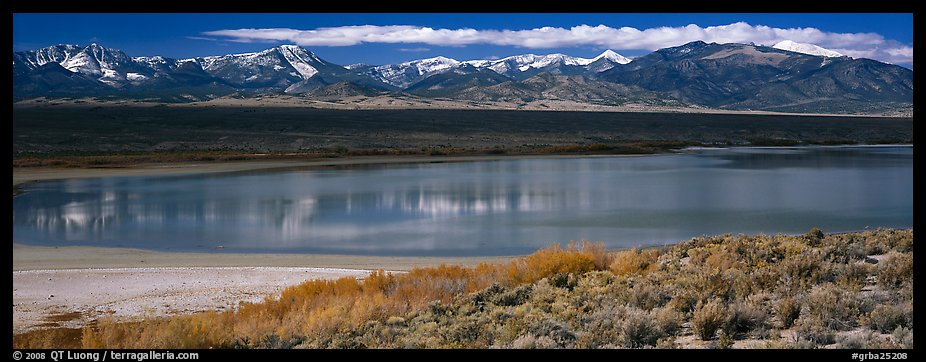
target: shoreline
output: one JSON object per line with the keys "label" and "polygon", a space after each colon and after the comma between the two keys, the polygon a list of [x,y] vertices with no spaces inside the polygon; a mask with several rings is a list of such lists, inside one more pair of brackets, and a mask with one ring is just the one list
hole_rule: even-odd
{"label": "shoreline", "polygon": [[625,157],[642,156],[637,154],[627,155],[551,155],[495,155],[473,156],[362,156],[317,160],[257,160],[162,163],[147,163],[116,167],[81,168],[77,167],[13,167],[13,186],[18,186],[29,182],[55,180],[131,176],[159,176],[201,174],[310,167],[415,163],[464,162],[529,159],[616,157]]}
{"label": "shoreline", "polygon": [[[12,180],[14,188],[30,182],[57,180],[112,177],[151,176],[162,176],[219,173],[264,170],[337,166],[391,164],[492,161],[506,160],[542,159],[598,158],[609,157],[635,157],[671,154],[671,152],[645,154],[551,154],[529,155],[489,155],[467,156],[421,156],[417,155],[401,156],[357,156],[317,160],[294,160],[276,159],[232,161],[182,162],[148,163],[109,167],[49,167],[45,166],[27,167],[13,167],[13,176]],[[913,144],[875,144],[871,145],[815,145],[793,146],[720,146],[716,147],[694,146],[682,148],[676,151],[711,149],[752,148],[762,149],[775,148],[866,148],[889,147],[913,147]]]}
{"label": "shoreline", "polygon": [[[551,100],[530,102],[526,106],[505,102],[489,101],[474,105],[458,100],[446,100],[424,97],[367,96],[340,98],[334,102],[329,99],[306,99],[289,95],[268,95],[238,99],[222,97],[209,100],[177,103],[156,102],[133,99],[111,100],[102,100],[91,97],[72,98],[68,97],[56,98],[38,97],[17,99],[13,102],[13,106],[23,108],[76,107],[86,108],[99,106],[138,107],[151,107],[161,105],[178,108],[214,107],[219,106],[224,107],[299,108],[345,110],[482,110],[544,112],[588,112],[611,113],[659,113],[676,114],[680,113],[701,114],[766,115],[829,117],[879,117],[908,118],[913,116],[902,112],[884,113],[803,113],[762,110],[737,110],[692,106],[613,105],[607,105],[572,101],[558,102]],[[385,103],[391,100],[405,101],[407,104],[393,105]]]}
{"label": "shoreline", "polygon": [[414,268],[436,266],[443,264],[451,265],[474,266],[484,262],[504,262],[519,256],[454,257],[410,256],[363,256],[328,254],[234,253],[165,252],[128,248],[85,246],[69,246],[55,247],[26,245],[13,242],[13,271],[118,268],[148,268],[181,267],[190,268],[201,267],[220,268],[224,267],[239,268],[270,267],[320,268],[337,269],[407,271]]}

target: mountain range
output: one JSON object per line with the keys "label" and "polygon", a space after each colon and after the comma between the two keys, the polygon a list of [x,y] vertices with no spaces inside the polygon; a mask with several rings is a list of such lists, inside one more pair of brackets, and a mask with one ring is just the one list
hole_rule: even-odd
{"label": "mountain range", "polygon": [[283,45],[252,53],[177,59],[155,56],[130,57],[121,51],[94,44],[85,47],[63,44],[13,54],[14,100],[41,97],[110,97],[177,102],[205,100],[229,95],[248,96],[288,94],[314,98],[407,95],[463,101],[499,101],[517,103],[551,100],[608,105],[674,105],[722,109],[825,113],[872,113],[912,107],[913,70],[868,59],[855,59],[815,45],[784,41],[770,47],[751,44],[721,44],[696,41],[676,47],[665,48],[631,60],[608,49],[594,58],[581,58],[560,54],[523,54],[498,59],[462,61],[444,57],[421,59],[397,64],[377,65],[355,64],[344,66],[328,62],[300,46]]}

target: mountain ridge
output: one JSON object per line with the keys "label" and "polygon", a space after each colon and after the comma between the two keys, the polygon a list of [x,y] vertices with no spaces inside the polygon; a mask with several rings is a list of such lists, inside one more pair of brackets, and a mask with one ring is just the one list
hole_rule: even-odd
{"label": "mountain ridge", "polygon": [[355,64],[344,66],[329,62],[296,45],[281,45],[256,52],[177,59],[160,56],[128,56],[124,52],[94,43],[87,46],[61,44],[13,54],[14,98],[96,96],[157,99],[180,102],[206,100],[229,95],[291,94],[311,97],[361,96],[408,93],[430,98],[439,97],[462,101],[504,100],[522,104],[542,99],[618,105],[628,103],[687,105],[732,110],[766,110],[796,112],[868,112],[912,105],[912,70],[864,58],[856,59],[810,44],[780,42],[771,47],[751,44],[693,42],[659,50],[631,60],[609,49],[594,58],[580,58],[558,53],[542,55],[524,54],[491,60],[458,60],[441,56],[385,65]]}

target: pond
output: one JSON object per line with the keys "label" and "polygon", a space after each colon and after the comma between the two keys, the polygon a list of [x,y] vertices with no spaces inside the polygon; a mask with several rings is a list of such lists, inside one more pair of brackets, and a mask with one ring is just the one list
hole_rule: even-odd
{"label": "pond", "polygon": [[311,253],[362,255],[475,256],[526,254],[551,244],[582,240],[601,241],[611,248],[659,245],[687,240],[694,236],[729,233],[800,234],[816,226],[829,233],[880,227],[913,227],[913,147],[806,147],[802,148],[756,148],[690,149],[682,153],[626,157],[538,158],[467,162],[390,164],[174,176],[83,179],[39,182],[22,185],[25,193],[13,199],[13,240],[17,243],[54,246],[73,245],[124,247],[169,251]]}

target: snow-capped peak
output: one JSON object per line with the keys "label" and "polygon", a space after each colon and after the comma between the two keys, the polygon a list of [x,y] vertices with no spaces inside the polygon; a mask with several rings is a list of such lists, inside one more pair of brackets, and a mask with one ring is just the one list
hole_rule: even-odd
{"label": "snow-capped peak", "polygon": [[460,62],[454,59],[448,58],[441,56],[422,59],[401,63],[398,65],[400,68],[411,67],[417,68],[419,74],[422,75],[427,73],[431,73],[448,69],[459,64]]}
{"label": "snow-capped peak", "polygon": [[631,59],[623,56],[609,49],[592,59],[592,61],[596,61],[603,58],[616,63],[623,64],[631,63]]}
{"label": "snow-capped peak", "polygon": [[386,83],[402,88],[404,88],[431,75],[444,72],[457,66],[462,63],[457,60],[441,56],[431,58],[419,59],[401,63],[382,65],[371,68],[370,73],[372,76]]}
{"label": "snow-capped peak", "polygon": [[526,54],[511,56],[495,60],[470,60],[461,63],[480,68],[487,68],[501,74],[509,74],[512,72],[525,72],[531,69],[538,69],[547,67],[558,64],[569,66],[575,66],[586,67],[587,69],[599,72],[612,68],[614,64],[597,64],[592,67],[595,69],[587,68],[600,59],[604,59],[612,63],[624,64],[628,63],[632,60],[625,57],[611,50],[607,50],[596,57],[590,59],[586,58],[574,57],[557,53],[544,55]]}
{"label": "snow-capped peak", "polygon": [[301,75],[303,79],[308,79],[318,73],[317,69],[308,64],[309,60],[305,57],[310,57],[317,62],[320,61],[315,55],[310,52],[305,51],[303,48],[292,45],[283,45],[279,47],[281,53],[294,69]]}
{"label": "snow-capped peak", "polygon": [[296,45],[285,44],[278,47],[281,49],[283,49],[291,51],[304,51],[304,49]]}
{"label": "snow-capped peak", "polygon": [[774,47],[772,48],[811,55],[827,57],[841,57],[845,55],[838,52],[817,46],[817,45],[805,43],[800,43],[789,40],[784,40],[772,46]]}
{"label": "snow-capped peak", "polygon": [[[523,72],[533,68],[539,69],[560,62],[566,65],[584,66],[589,64],[594,61],[590,59],[571,57],[563,54],[556,53],[544,55],[526,54],[512,56],[493,61],[486,66],[496,72],[503,74],[513,69]],[[470,60],[469,64],[476,64]]]}
{"label": "snow-capped peak", "polygon": [[[202,57],[191,60],[179,60],[182,62],[195,61],[201,64],[203,69],[208,72],[229,67],[236,69],[244,69],[249,75],[244,82],[257,79],[261,79],[260,74],[267,72],[278,72],[287,73],[303,79],[309,79],[319,72],[315,65],[327,65],[319,58],[315,54],[295,45],[281,45],[276,47],[255,52]],[[264,70],[268,68],[273,70]]]}

